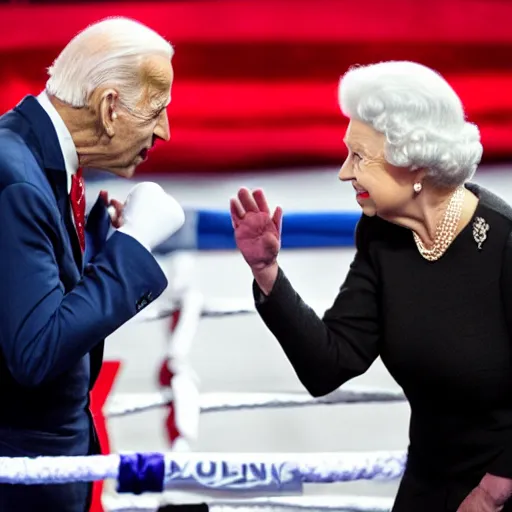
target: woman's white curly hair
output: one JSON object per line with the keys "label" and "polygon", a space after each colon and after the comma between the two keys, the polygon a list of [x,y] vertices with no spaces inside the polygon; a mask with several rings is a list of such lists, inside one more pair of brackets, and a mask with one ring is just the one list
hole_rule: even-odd
{"label": "woman's white curly hair", "polygon": [[442,187],[452,187],[460,185],[471,179],[481,159],[483,150],[478,127],[466,120],[461,100],[443,77],[432,69],[417,63],[405,61],[390,61],[370,65],[353,67],[341,78],[339,85],[339,104],[343,114],[352,119],[357,119],[372,126],[377,131],[386,135],[385,157],[390,164],[412,170],[425,169],[431,184]]}

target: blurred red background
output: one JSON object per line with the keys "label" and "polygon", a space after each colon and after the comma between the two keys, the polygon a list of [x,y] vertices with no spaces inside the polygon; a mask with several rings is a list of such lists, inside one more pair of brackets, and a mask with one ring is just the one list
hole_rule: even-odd
{"label": "blurred red background", "polygon": [[433,67],[444,74],[462,98],[470,120],[480,125],[487,161],[512,158],[512,110],[512,29],[512,3],[507,0],[466,0],[438,1],[398,0],[357,2],[337,0],[191,0],[160,3],[115,3],[40,5],[0,5],[0,74],[2,81],[0,112],[8,110],[26,94],[39,92],[44,87],[47,66],[73,35],[88,24],[108,16],[120,15],[134,18],[152,27],[175,45],[175,81],[169,110],[173,143],[159,147],[141,170],[152,172],[204,171],[340,164],[345,154],[341,141],[346,123],[337,107],[337,86],[340,75],[351,65],[393,59],[411,59]]}

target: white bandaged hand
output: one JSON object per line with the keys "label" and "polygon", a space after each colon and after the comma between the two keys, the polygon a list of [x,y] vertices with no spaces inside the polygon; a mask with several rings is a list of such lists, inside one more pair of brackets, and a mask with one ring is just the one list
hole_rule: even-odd
{"label": "white bandaged hand", "polygon": [[152,182],[142,182],[133,187],[126,198],[123,211],[123,225],[117,230],[133,237],[150,251],[165,241],[182,227],[185,221],[185,214],[180,204],[159,185]]}

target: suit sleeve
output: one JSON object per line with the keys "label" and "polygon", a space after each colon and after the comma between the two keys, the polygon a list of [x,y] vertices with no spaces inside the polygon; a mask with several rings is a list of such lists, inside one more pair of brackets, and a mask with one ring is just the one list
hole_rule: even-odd
{"label": "suit sleeve", "polygon": [[380,320],[377,293],[377,275],[372,265],[366,245],[363,240],[363,228],[360,220],[356,233],[357,251],[348,273],[333,304],[321,318],[306,304],[293,288],[283,271],[279,269],[277,280],[270,294],[265,297],[254,280],[253,289],[257,310],[266,325],[277,339],[303,385],[314,396],[323,396],[333,391],[350,379],[365,372],[379,355]]}
{"label": "suit sleeve", "polygon": [[153,256],[134,239],[121,233],[116,233],[106,242],[103,250],[86,268],[84,276],[72,291],[66,294],[59,277],[59,266],[53,248],[62,241],[57,233],[59,214],[55,206],[39,189],[28,183],[19,183],[6,187],[0,194],[0,217],[2,221],[0,229],[0,303],[0,344],[8,367],[14,378],[22,385],[36,386],[55,377],[72,366],[95,346],[138,312],[143,306],[159,296],[168,284],[165,276]]}
{"label": "suit sleeve", "polygon": [[[504,310],[509,336],[512,344],[512,233],[510,233],[505,246],[503,258],[501,278],[501,287]],[[488,469],[488,473],[507,478],[512,478],[512,438],[504,448],[501,454],[496,458]]]}

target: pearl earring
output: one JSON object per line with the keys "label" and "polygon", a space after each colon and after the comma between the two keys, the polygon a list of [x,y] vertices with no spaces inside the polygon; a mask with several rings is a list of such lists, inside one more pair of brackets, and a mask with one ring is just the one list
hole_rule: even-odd
{"label": "pearl earring", "polygon": [[112,118],[113,120],[117,118],[117,113],[115,112],[112,113]]}
{"label": "pearl earring", "polygon": [[420,182],[416,182],[415,184],[414,182],[413,189],[415,193],[417,193],[421,192],[422,188],[422,184]]}

